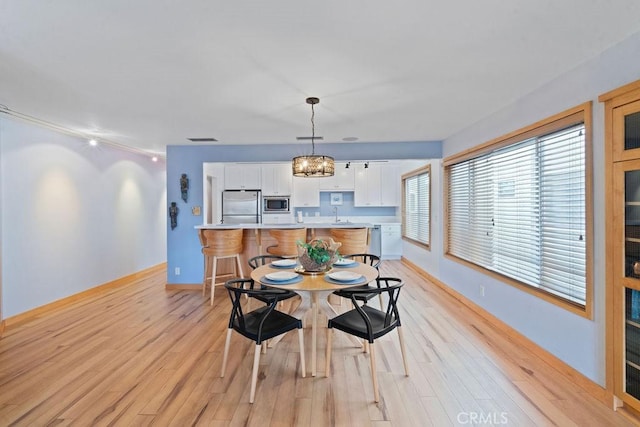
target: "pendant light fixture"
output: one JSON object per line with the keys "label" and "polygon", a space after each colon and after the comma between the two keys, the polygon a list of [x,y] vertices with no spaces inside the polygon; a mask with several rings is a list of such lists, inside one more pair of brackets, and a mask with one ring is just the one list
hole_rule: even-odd
{"label": "pendant light fixture", "polygon": [[317,155],[315,153],[315,141],[314,105],[319,103],[319,99],[315,97],[310,97],[306,99],[306,103],[311,105],[312,115],[311,113],[312,134],[311,139],[312,147],[312,151],[311,155],[299,156],[292,158],[292,168],[293,176],[302,177],[329,177],[334,175],[335,165],[334,158],[329,156]]}

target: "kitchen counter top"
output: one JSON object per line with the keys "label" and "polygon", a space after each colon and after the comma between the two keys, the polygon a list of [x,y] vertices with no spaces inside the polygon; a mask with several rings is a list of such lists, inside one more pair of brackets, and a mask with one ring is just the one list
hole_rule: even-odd
{"label": "kitchen counter top", "polygon": [[238,224],[203,224],[194,227],[197,229],[236,229],[238,228],[259,230],[297,228],[320,229],[343,228],[374,228],[374,224],[370,223],[352,222],[343,221],[336,223],[323,223],[319,222],[309,223],[292,223],[270,224],[258,224],[254,223]]}

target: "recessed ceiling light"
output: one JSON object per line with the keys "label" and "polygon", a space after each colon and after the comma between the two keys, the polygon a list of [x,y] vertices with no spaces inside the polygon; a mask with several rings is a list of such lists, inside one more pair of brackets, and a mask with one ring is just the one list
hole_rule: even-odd
{"label": "recessed ceiling light", "polygon": [[89,145],[93,146],[97,146],[98,145],[98,141],[95,139],[90,139],[89,141]]}
{"label": "recessed ceiling light", "polygon": [[217,142],[218,140],[212,137],[205,137],[203,138],[186,138],[189,140],[193,142]]}
{"label": "recessed ceiling light", "polygon": [[360,138],[356,137],[346,137],[342,139],[342,140],[346,142],[351,142],[356,141]]}
{"label": "recessed ceiling light", "polygon": [[158,157],[157,156],[153,156],[152,158],[151,156],[151,160],[154,162],[157,162],[158,161]]}

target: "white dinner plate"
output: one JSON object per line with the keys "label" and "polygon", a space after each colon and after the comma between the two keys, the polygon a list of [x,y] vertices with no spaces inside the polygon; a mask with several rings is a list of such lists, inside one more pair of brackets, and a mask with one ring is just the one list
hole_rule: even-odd
{"label": "white dinner plate", "polygon": [[293,272],[289,271],[283,271],[281,272],[277,272],[266,274],[265,277],[270,280],[275,281],[285,281],[293,279],[297,277],[298,273]]}
{"label": "white dinner plate", "polygon": [[270,263],[273,265],[279,267],[292,267],[296,265],[297,261],[294,259],[283,259],[279,260],[276,260]]}
{"label": "white dinner plate", "polygon": [[336,281],[344,282],[353,281],[361,278],[362,276],[361,274],[349,271],[336,271],[338,272],[334,272],[327,274],[329,275],[327,276]]}
{"label": "white dinner plate", "polygon": [[341,266],[345,266],[352,265],[356,263],[357,262],[352,259],[348,259],[347,258],[343,259],[340,259],[335,262],[334,265]]}

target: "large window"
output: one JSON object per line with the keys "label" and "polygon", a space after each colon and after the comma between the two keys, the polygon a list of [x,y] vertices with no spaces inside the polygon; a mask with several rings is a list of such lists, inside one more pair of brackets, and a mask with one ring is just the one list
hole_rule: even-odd
{"label": "large window", "polygon": [[444,161],[447,184],[447,254],[473,264],[527,289],[585,313],[588,300],[588,285],[587,244],[589,237],[587,215],[587,150],[590,132],[586,116],[590,117],[589,103],[503,139],[482,146],[476,152],[466,153],[463,157]]}
{"label": "large window", "polygon": [[430,164],[424,167],[406,174],[402,176],[403,188],[403,237],[425,247],[429,247],[430,241]]}

